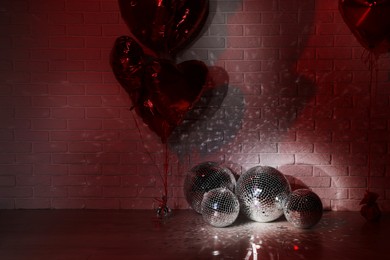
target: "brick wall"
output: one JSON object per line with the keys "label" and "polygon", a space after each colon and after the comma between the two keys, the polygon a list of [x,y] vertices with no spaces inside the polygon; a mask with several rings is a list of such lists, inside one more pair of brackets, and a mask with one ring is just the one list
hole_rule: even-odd
{"label": "brick wall", "polygon": [[[389,132],[390,56],[385,53],[380,56],[374,84],[370,84],[370,71],[361,58],[364,51],[344,23],[337,9],[337,0],[234,0],[218,1],[210,0],[210,15],[201,36],[178,57],[178,61],[196,59],[205,61],[216,75],[229,75],[229,87],[218,89],[188,115],[186,121],[173,133],[169,143],[170,156],[169,205],[175,208],[188,208],[183,198],[182,185],[186,170],[200,162],[212,160],[223,162],[240,174],[256,164],[275,166],[288,176],[294,187],[308,186],[318,193],[328,210],[359,210],[359,203],[367,186],[380,195],[380,205],[383,210],[390,210],[390,136]],[[117,0],[1,0],[0,6],[0,208],[154,208],[156,204],[153,198],[162,196],[161,176],[164,159],[163,147],[158,136],[141,123],[141,119],[130,111],[131,102],[114,77],[109,64],[109,54],[117,36],[128,34],[128,30],[120,17]]]}

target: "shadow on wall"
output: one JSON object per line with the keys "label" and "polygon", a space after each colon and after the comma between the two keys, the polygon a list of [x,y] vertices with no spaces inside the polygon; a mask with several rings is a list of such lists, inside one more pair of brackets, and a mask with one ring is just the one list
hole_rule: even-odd
{"label": "shadow on wall", "polygon": [[[170,149],[176,153],[180,159],[187,154],[193,153],[200,154],[205,154],[219,151],[222,147],[230,142],[241,128],[244,111],[244,101],[240,90],[229,84],[229,74],[224,68],[217,66],[209,66],[209,72],[207,85],[205,90],[199,101],[187,114],[183,122],[175,128],[171,136],[168,141],[170,145]],[[206,35],[215,17],[218,10],[218,2],[211,1],[209,16],[200,35]],[[194,41],[188,50],[183,51],[181,59],[185,58],[196,59],[206,59],[209,55],[202,52],[198,53],[191,50],[191,46],[197,41]],[[210,60],[204,61],[213,64]]]}
{"label": "shadow on wall", "polygon": [[[233,136],[226,133],[237,133],[240,129],[244,111],[243,109],[244,103],[242,96],[234,92],[236,89],[229,85],[229,77],[227,73],[222,67],[209,67],[209,80],[205,91],[199,101],[192,110],[187,113],[184,121],[178,126],[174,130],[169,140],[170,148],[177,153],[179,157],[192,152],[208,153],[218,151],[221,147],[229,142]],[[232,111],[227,115],[227,110]]]}
{"label": "shadow on wall", "polygon": [[[271,1],[262,0],[256,1],[243,0],[228,2],[211,2],[211,13],[218,12],[218,17],[211,15],[212,19],[218,19],[223,16],[225,23],[206,23],[210,34],[201,36],[201,44],[194,44],[198,49],[188,51],[197,58],[203,54],[209,64],[223,64],[230,82],[210,91],[202,98],[202,102],[188,115],[187,121],[177,128],[170,140],[171,148],[177,152],[190,152],[194,150],[202,153],[219,152],[223,151],[239,153],[244,152],[238,148],[226,147],[230,144],[239,147],[236,141],[238,135],[241,142],[254,142],[245,133],[257,133],[260,137],[260,142],[254,145],[262,146],[261,141],[269,142],[284,141],[288,136],[288,130],[295,127],[298,115],[311,100],[316,92],[315,74],[297,72],[299,61],[315,57],[315,50],[309,51],[305,49],[309,36],[315,33],[315,27],[313,23],[315,10],[315,1],[293,1],[289,0]],[[206,55],[199,50],[205,50],[208,41],[210,45],[223,38],[224,47],[209,47]],[[237,57],[237,53],[242,53],[242,57]],[[222,68],[216,69],[222,73]],[[236,28],[243,28],[241,32]]]}
{"label": "shadow on wall", "polygon": [[[261,72],[247,73],[245,77],[245,84],[260,84],[260,93],[259,97],[263,102],[259,104],[261,109],[261,117],[253,127],[266,134],[261,135],[261,141],[289,141],[289,136],[286,132],[297,128],[296,121],[300,113],[312,100],[317,90],[314,72],[303,71],[299,68],[315,58],[315,50],[306,48],[309,37],[315,33],[314,17],[315,13],[315,1],[291,1],[287,0],[271,1],[253,1],[243,0],[249,10],[261,10],[261,25],[246,26],[245,35],[253,37],[261,37],[261,47],[256,50],[246,50],[246,59],[260,60],[261,64]],[[248,127],[254,123],[249,121]],[[270,131],[268,135],[265,131]]]}

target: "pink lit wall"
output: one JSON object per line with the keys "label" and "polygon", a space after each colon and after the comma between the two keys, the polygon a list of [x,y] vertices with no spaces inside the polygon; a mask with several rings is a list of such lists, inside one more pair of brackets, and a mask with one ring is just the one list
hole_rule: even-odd
{"label": "pink lit wall", "polygon": [[[240,173],[256,165],[267,165],[275,167],[288,176],[294,187],[306,186],[312,188],[321,198],[326,209],[339,210],[360,210],[359,203],[368,187],[380,195],[379,205],[384,210],[390,210],[390,53],[383,53],[377,61],[378,71],[370,85],[370,71],[362,59],[364,50],[351,33],[338,12],[338,0],[240,0],[220,1],[210,0],[210,15],[200,37],[180,55],[177,62],[190,59],[202,60],[215,69],[226,71],[229,78],[229,87],[214,92],[205,103],[195,108],[169,140],[170,174],[168,181],[169,205],[173,208],[188,208],[181,189],[187,169],[203,161],[220,161]],[[163,146],[158,136],[147,127],[137,115],[129,110],[132,105],[129,98],[114,77],[109,62],[110,52],[116,38],[130,33],[120,17],[117,0],[1,0],[0,8],[0,209],[46,208],[151,209],[157,206],[153,198],[161,196],[162,189],[161,178],[164,159]]]}

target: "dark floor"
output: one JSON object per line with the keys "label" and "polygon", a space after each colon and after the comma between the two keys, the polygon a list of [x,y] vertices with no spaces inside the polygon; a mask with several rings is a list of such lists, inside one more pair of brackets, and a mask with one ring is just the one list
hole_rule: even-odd
{"label": "dark floor", "polygon": [[191,210],[174,211],[173,215],[161,222],[156,220],[154,211],[116,211],[58,210],[2,210],[0,214],[0,260],[17,259],[64,259],[68,260],[79,259],[97,260],[133,259],[256,259],[260,260],[295,259],[390,259],[390,215],[385,213],[379,223],[367,223],[358,212],[325,212],[319,224],[308,230],[296,229],[283,219],[270,223],[254,223],[242,217],[231,226],[224,228],[214,228],[205,223],[200,215]]}

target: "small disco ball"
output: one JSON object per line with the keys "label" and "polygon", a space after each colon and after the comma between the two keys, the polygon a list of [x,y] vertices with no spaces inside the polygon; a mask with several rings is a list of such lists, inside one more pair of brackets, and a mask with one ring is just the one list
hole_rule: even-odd
{"label": "small disco ball", "polygon": [[284,214],[287,220],[295,227],[304,229],[309,228],[317,224],[320,220],[322,216],[323,210],[323,206],[321,200],[317,194],[312,191],[308,189],[297,189],[290,194],[287,198],[285,202],[284,209]]}
{"label": "small disco ball", "polygon": [[230,225],[237,219],[240,209],[239,202],[236,196],[233,192],[226,188],[216,188],[204,194],[203,199],[201,203],[201,211],[204,221],[215,227],[225,227]]}
{"label": "small disco ball", "polygon": [[221,166],[215,162],[204,162],[192,168],[187,174],[185,178],[184,185],[184,191],[185,197],[190,206],[197,212],[201,214],[201,204],[204,194],[209,191],[216,188],[227,188],[233,192],[236,184],[235,178],[232,172],[227,168]]}
{"label": "small disco ball", "polygon": [[269,222],[275,220],[283,215],[283,208],[284,202],[288,195],[290,194],[291,190],[289,182],[283,174],[274,168],[267,166],[256,166],[243,173],[239,178],[237,182],[236,191],[243,213],[252,220],[259,222]]}

